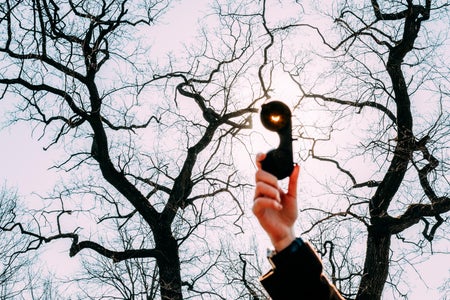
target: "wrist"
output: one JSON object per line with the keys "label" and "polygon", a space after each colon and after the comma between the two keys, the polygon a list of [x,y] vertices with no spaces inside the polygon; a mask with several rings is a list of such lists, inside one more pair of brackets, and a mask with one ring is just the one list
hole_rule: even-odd
{"label": "wrist", "polygon": [[293,232],[289,232],[288,234],[281,238],[277,239],[276,240],[272,239],[272,245],[273,245],[276,252],[279,252],[283,250],[293,243],[292,242],[296,239],[296,238]]}

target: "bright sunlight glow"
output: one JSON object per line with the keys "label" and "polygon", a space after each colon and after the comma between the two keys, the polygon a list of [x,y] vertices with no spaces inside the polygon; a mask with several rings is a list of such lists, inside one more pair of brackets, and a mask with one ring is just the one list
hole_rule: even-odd
{"label": "bright sunlight glow", "polygon": [[271,115],[271,118],[270,118],[272,122],[277,123],[281,120],[281,116],[279,115]]}

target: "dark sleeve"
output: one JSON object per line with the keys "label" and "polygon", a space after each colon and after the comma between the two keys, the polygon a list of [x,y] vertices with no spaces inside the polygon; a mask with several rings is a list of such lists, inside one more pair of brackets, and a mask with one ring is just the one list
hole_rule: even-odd
{"label": "dark sleeve", "polygon": [[[299,237],[288,247],[270,258],[273,266],[273,269],[261,277],[260,281],[273,300],[295,299],[334,300],[344,300],[336,289],[327,279],[322,272],[323,268],[319,257],[309,244],[304,242]],[[299,296],[293,298],[293,295]]]}

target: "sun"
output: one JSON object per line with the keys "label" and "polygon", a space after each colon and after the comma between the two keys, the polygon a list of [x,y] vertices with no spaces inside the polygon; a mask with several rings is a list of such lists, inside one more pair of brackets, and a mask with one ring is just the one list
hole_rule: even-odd
{"label": "sun", "polygon": [[280,121],[281,117],[280,115],[271,115],[270,119],[271,119],[272,122],[277,123]]}

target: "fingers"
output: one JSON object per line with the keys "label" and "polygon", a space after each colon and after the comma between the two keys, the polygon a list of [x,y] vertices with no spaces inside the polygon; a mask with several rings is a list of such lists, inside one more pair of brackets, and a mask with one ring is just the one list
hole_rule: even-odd
{"label": "fingers", "polygon": [[[255,190],[255,197],[254,195],[255,202],[261,197],[262,204],[261,205],[265,208],[275,208],[279,206],[281,207],[282,202],[281,198],[286,199],[292,199],[295,200],[287,205],[294,206],[297,198],[297,186],[300,169],[299,165],[296,164],[289,178],[288,188],[285,194],[278,184],[278,179],[273,175],[261,169],[261,161],[265,159],[266,155],[262,153],[258,153],[256,157],[256,162],[258,169],[255,174],[256,187]],[[271,201],[275,203],[267,202]]]}
{"label": "fingers", "polygon": [[263,169],[262,168],[261,162],[265,159],[266,155],[265,153],[258,153],[256,156],[256,165],[259,170]]}
{"label": "fingers", "polygon": [[263,212],[267,209],[282,210],[280,190],[279,191],[278,182],[276,177],[260,168],[260,162],[265,158],[265,154],[258,154],[256,161],[258,168],[255,175],[256,186],[254,200],[253,211],[256,216],[260,216],[265,213]]}
{"label": "fingers", "polygon": [[290,176],[289,181],[287,195],[294,197],[296,197],[297,193],[297,183],[300,170],[300,166],[297,164],[296,164]]}
{"label": "fingers", "polygon": [[269,209],[279,211],[283,208],[281,204],[277,201],[276,201],[272,198],[263,197],[259,197],[255,199],[253,207],[253,212],[255,216],[260,217]]}
{"label": "fingers", "polygon": [[258,169],[255,174],[255,180],[256,184],[255,193],[255,199],[259,197],[267,197],[275,199],[278,201],[281,201],[277,178],[271,174],[263,170]]}
{"label": "fingers", "polygon": [[264,182],[275,187],[278,187],[278,181],[276,177],[270,173],[260,169],[258,169],[255,174],[255,182]]}
{"label": "fingers", "polygon": [[[261,169],[261,161],[265,159],[266,154],[260,153],[256,157],[256,162],[258,169],[255,174],[256,187],[255,194],[255,198],[262,196],[265,196],[275,198],[278,200],[280,199],[280,193],[284,194],[278,185],[278,179],[273,175]],[[289,178],[288,188],[286,194],[287,195],[296,198],[297,194],[297,185],[300,170],[300,166],[296,164]]]}
{"label": "fingers", "polygon": [[255,195],[255,199],[262,197],[263,197],[275,200],[279,202],[281,202],[280,191],[278,188],[264,182],[260,181],[259,180],[256,184]]}

